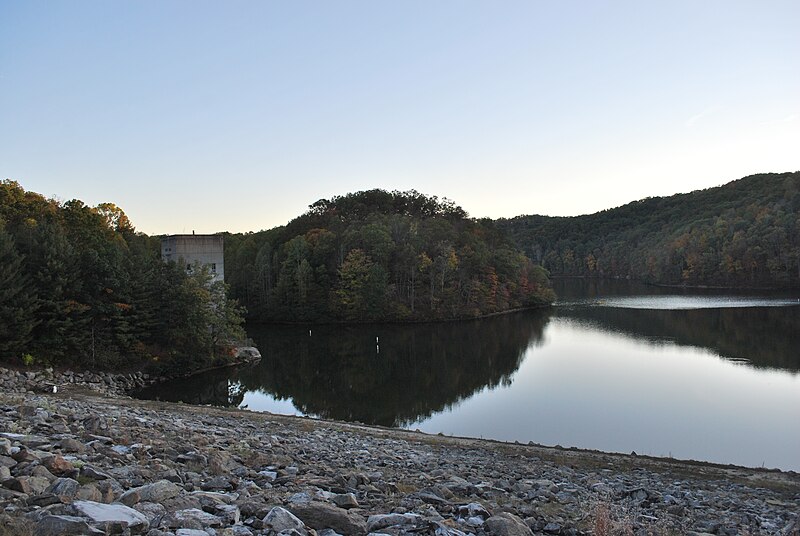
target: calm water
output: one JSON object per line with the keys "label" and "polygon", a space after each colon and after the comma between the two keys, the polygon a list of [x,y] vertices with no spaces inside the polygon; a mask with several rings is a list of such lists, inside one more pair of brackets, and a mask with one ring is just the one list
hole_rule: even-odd
{"label": "calm water", "polygon": [[532,311],[476,321],[422,325],[340,327],[249,326],[248,330],[264,356],[260,364],[244,369],[218,371],[146,390],[141,396],[189,403],[246,406],[252,410],[313,416],[456,435],[674,457],[800,471],[800,306],[797,295],[735,295],[717,292],[689,293],[620,282],[556,281],[560,302],[548,311]]}

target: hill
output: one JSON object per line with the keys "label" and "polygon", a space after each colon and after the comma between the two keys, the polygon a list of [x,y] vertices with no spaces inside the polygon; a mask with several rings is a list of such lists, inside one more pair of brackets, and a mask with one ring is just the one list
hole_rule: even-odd
{"label": "hill", "polygon": [[137,232],[122,210],[109,202],[91,208],[78,200],[61,202],[24,190],[16,181],[0,181],[0,361],[57,366],[78,366],[94,369],[128,369],[151,368],[158,371],[190,371],[230,360],[230,340],[244,337],[238,306],[226,298],[225,287],[221,282],[212,283],[208,270],[198,270],[189,276],[181,265],[161,262],[160,240]]}
{"label": "hill", "polygon": [[308,211],[284,226],[258,233],[230,235],[226,237],[226,277],[233,295],[248,309],[251,320],[274,321],[416,321],[467,318],[549,303],[553,298],[546,272],[527,259],[490,220],[475,220],[450,201],[413,192],[370,190],[318,201],[310,206]]}
{"label": "hill", "polygon": [[497,221],[497,227],[508,232],[517,245],[535,261],[557,276],[620,277],[667,285],[788,288],[800,286],[800,172],[752,175],[718,187],[665,197],[648,198],[594,214],[574,217],[521,216]]}

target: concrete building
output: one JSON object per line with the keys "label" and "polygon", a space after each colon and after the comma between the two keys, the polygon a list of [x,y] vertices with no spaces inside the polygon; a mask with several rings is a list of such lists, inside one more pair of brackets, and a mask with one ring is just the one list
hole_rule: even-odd
{"label": "concrete building", "polygon": [[166,236],[161,239],[161,251],[162,259],[166,262],[173,261],[185,265],[186,270],[190,271],[195,263],[207,266],[215,280],[224,281],[224,242],[223,235],[176,235]]}

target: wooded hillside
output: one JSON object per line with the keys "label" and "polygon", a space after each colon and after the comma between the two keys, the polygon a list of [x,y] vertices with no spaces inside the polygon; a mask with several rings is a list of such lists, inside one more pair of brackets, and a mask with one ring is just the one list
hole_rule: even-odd
{"label": "wooded hillside", "polygon": [[318,201],[310,206],[308,211],[285,226],[263,232],[227,236],[226,241],[226,275],[232,294],[247,307],[251,319],[269,321],[332,321],[433,320],[472,317],[518,308],[549,303],[553,298],[546,272],[528,260],[489,220],[470,220],[464,211],[450,201],[425,196],[416,192],[392,192],[371,190]]}
{"label": "wooded hillside", "polygon": [[160,240],[137,232],[122,210],[108,202],[92,208],[77,199],[62,203],[25,190],[15,181],[0,181],[0,361],[46,365],[77,365],[93,368],[123,367],[191,370],[208,366],[216,359],[224,359],[227,342],[243,336],[239,307],[227,298],[222,282],[211,283],[211,275],[200,267],[188,276],[183,266],[161,262]]}
{"label": "wooded hillside", "polygon": [[575,217],[522,216],[497,222],[498,228],[505,230],[528,256],[541,264],[554,275],[581,276],[626,277],[659,284],[740,287],[800,287],[800,172],[748,176],[719,187],[666,197],[649,198],[595,214]]}

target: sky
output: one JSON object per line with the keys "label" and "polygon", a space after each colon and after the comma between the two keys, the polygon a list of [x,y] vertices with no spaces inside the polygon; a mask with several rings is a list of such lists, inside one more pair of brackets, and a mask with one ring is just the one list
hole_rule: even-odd
{"label": "sky", "polygon": [[639,199],[717,186],[753,173],[800,171],[800,2],[718,0],[653,2],[411,0],[400,2],[350,1],[24,1],[0,0],[0,179],[16,180],[25,188],[60,200],[79,199],[91,205],[112,201],[123,209],[139,231],[155,234],[259,231],[287,223],[316,200],[366,189],[410,190],[452,199],[474,217],[511,217],[522,214],[571,215],[592,213]]}

